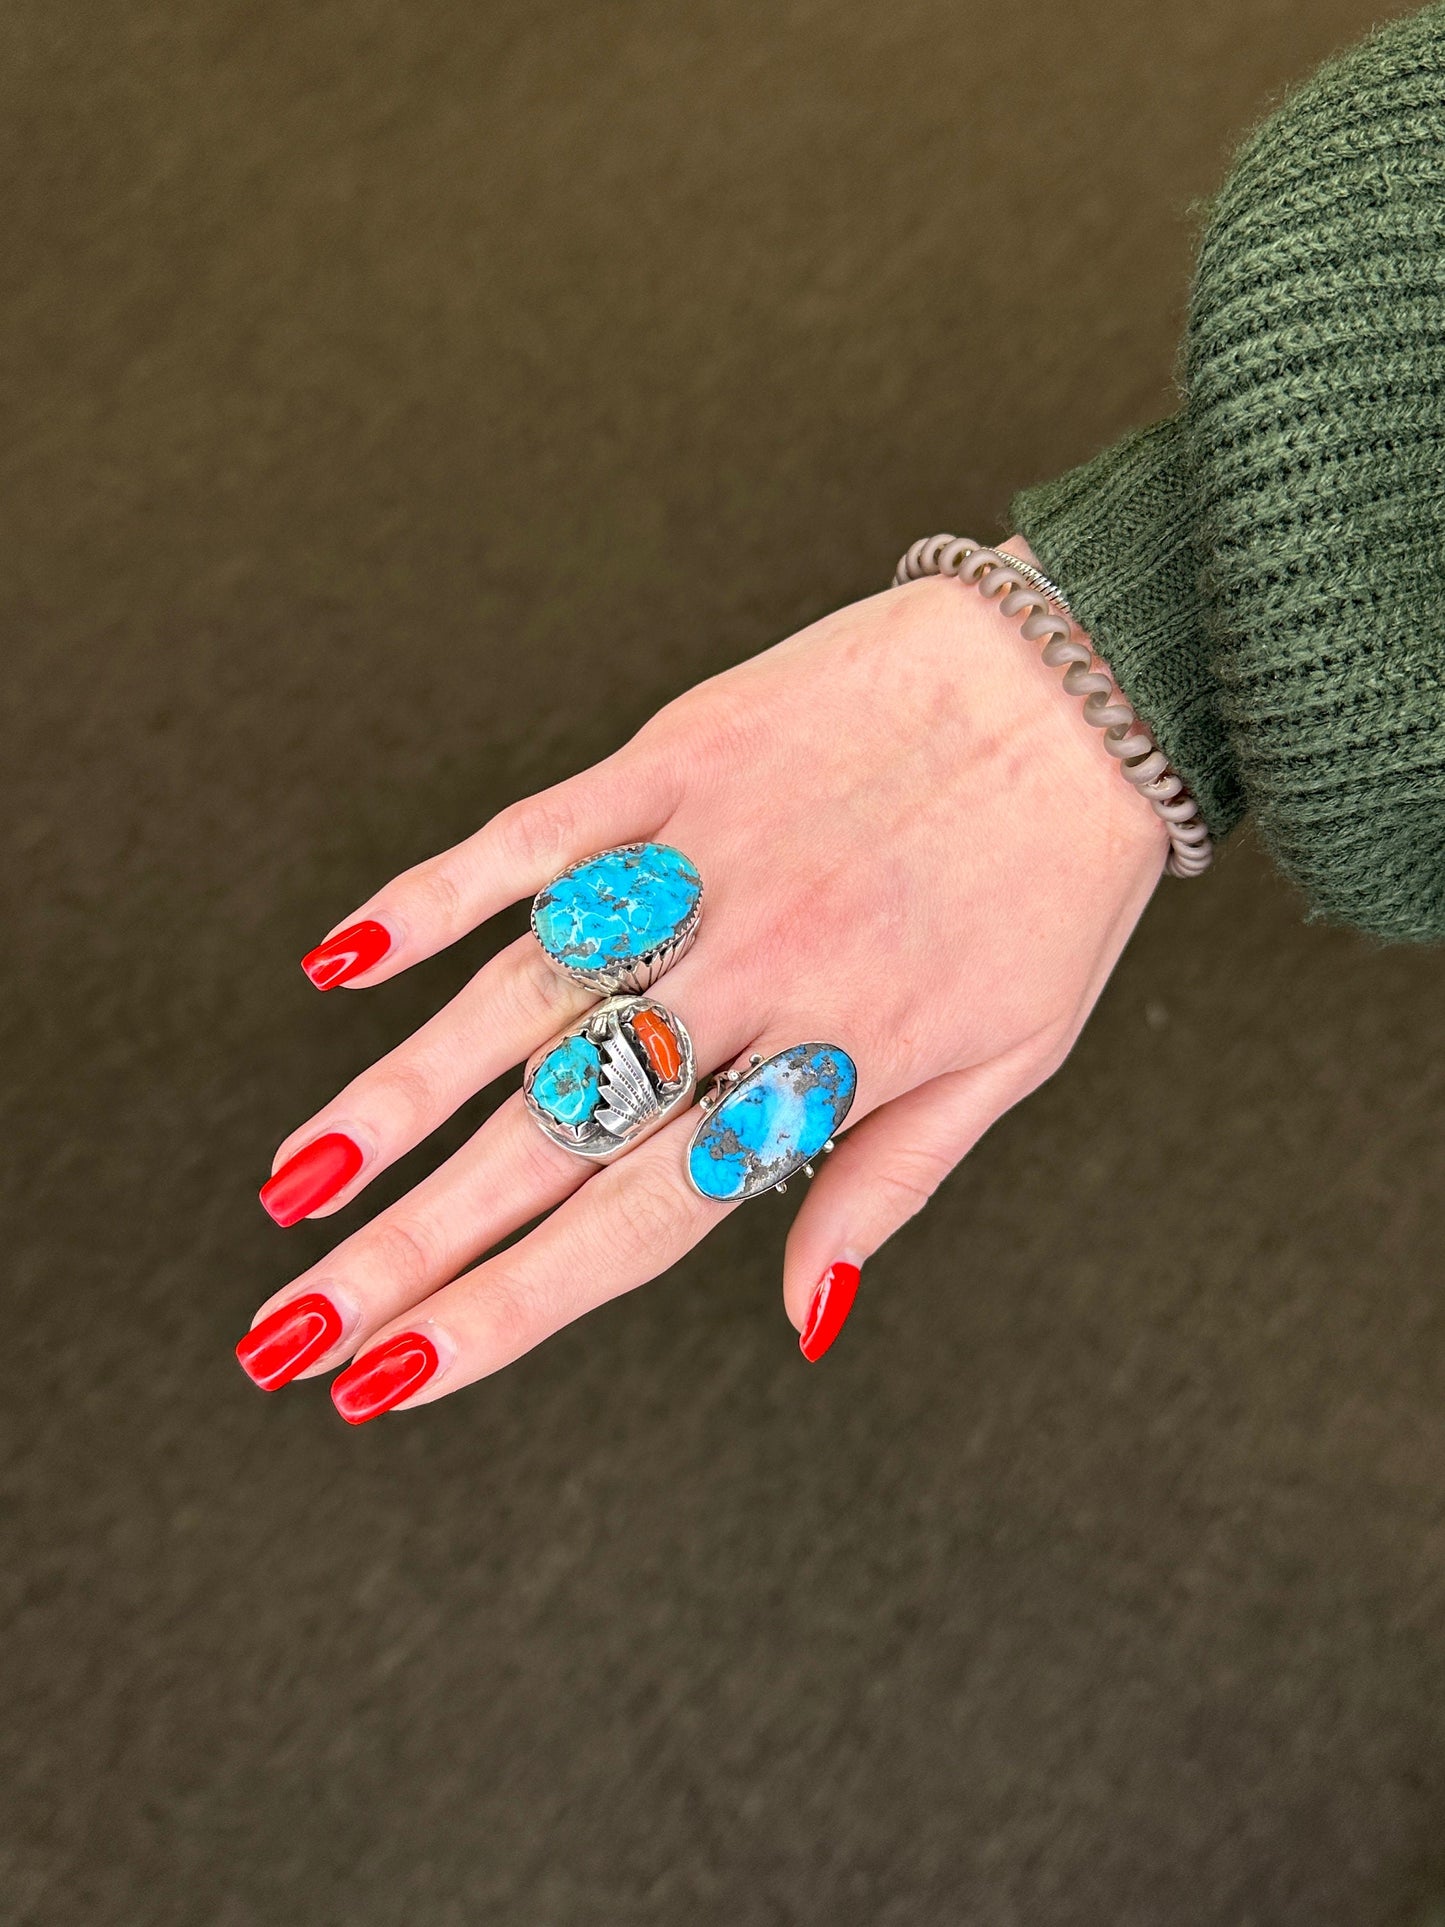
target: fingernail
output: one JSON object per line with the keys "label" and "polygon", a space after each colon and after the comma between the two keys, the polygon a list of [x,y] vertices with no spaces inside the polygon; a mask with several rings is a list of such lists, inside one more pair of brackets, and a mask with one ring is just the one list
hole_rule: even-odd
{"label": "fingernail", "polygon": [[352,1425],[361,1425],[398,1405],[430,1379],[439,1365],[437,1349],[429,1337],[420,1332],[403,1332],[358,1359],[332,1382],[331,1395],[338,1412]]}
{"label": "fingernail", "polygon": [[336,1195],[361,1167],[364,1155],[353,1139],[343,1133],[333,1132],[321,1136],[297,1152],[278,1169],[259,1192],[261,1203],[278,1225],[291,1226]]}
{"label": "fingernail", "polygon": [[267,1392],[279,1389],[340,1341],[344,1320],[330,1299],[319,1293],[309,1293],[291,1300],[257,1323],[236,1346],[236,1357],[253,1382]]}
{"label": "fingernail", "polygon": [[387,955],[393,944],[393,934],[386,926],[376,920],[362,920],[342,930],[311,951],[302,961],[302,968],[309,979],[319,990],[327,990],[342,984],[370,969]]}
{"label": "fingernail", "polygon": [[832,1265],[814,1289],[800,1339],[800,1349],[809,1362],[816,1362],[833,1344],[849,1315],[860,1279],[860,1266],[839,1260]]}

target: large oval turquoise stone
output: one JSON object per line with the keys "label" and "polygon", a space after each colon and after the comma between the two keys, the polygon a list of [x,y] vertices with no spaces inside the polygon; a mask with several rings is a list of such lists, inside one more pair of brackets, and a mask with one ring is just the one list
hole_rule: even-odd
{"label": "large oval turquoise stone", "polygon": [[848,1113],[856,1090],[856,1067],[846,1052],[827,1044],[805,1043],[789,1048],[744,1075],[700,1126],[688,1153],[690,1177],[701,1192],[720,1201],[750,1197],[783,1181],[820,1153]]}
{"label": "large oval turquoise stone", "polygon": [[601,1054],[596,1045],[585,1036],[570,1036],[550,1052],[538,1066],[530,1084],[531,1095],[540,1108],[564,1126],[574,1127],[585,1124],[598,1104]]}
{"label": "large oval turquoise stone", "polygon": [[679,935],[699,903],[702,889],[700,875],[687,857],[669,845],[646,843],[601,853],[574,866],[538,893],[533,909],[533,928],[546,953],[567,971],[610,973],[666,945]]}

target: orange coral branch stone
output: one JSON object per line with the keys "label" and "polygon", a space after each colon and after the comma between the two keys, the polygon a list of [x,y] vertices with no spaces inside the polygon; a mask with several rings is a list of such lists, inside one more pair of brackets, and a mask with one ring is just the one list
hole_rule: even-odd
{"label": "orange coral branch stone", "polygon": [[682,1065],[682,1054],[674,1032],[653,1010],[642,1010],[631,1016],[630,1025],[634,1035],[645,1052],[654,1071],[663,1082],[671,1082],[678,1076]]}

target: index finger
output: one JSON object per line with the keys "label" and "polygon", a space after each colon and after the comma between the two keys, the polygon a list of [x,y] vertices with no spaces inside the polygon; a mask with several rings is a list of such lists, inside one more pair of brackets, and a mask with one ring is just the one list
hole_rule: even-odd
{"label": "index finger", "polygon": [[396,876],[341,923],[302,962],[306,974],[320,990],[346,985],[362,988],[381,983],[444,948],[515,901],[534,894],[561,871],[598,850],[651,837],[671,813],[677,794],[671,766],[652,747],[640,747],[635,740],[591,768],[505,808],[472,836]]}

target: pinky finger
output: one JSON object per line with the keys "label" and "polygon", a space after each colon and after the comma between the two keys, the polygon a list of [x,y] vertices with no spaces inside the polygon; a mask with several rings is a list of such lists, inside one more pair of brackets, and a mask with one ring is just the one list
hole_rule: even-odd
{"label": "pinky finger", "polygon": [[935,1189],[1003,1111],[1025,1093],[1016,1067],[1001,1059],[980,1067],[947,1073],[880,1107],[842,1137],[810,1189],[789,1233],[784,1264],[784,1299],[789,1318],[800,1333],[800,1348],[810,1363],[822,1357],[835,1340],[852,1307],[863,1262],[926,1204]]}

